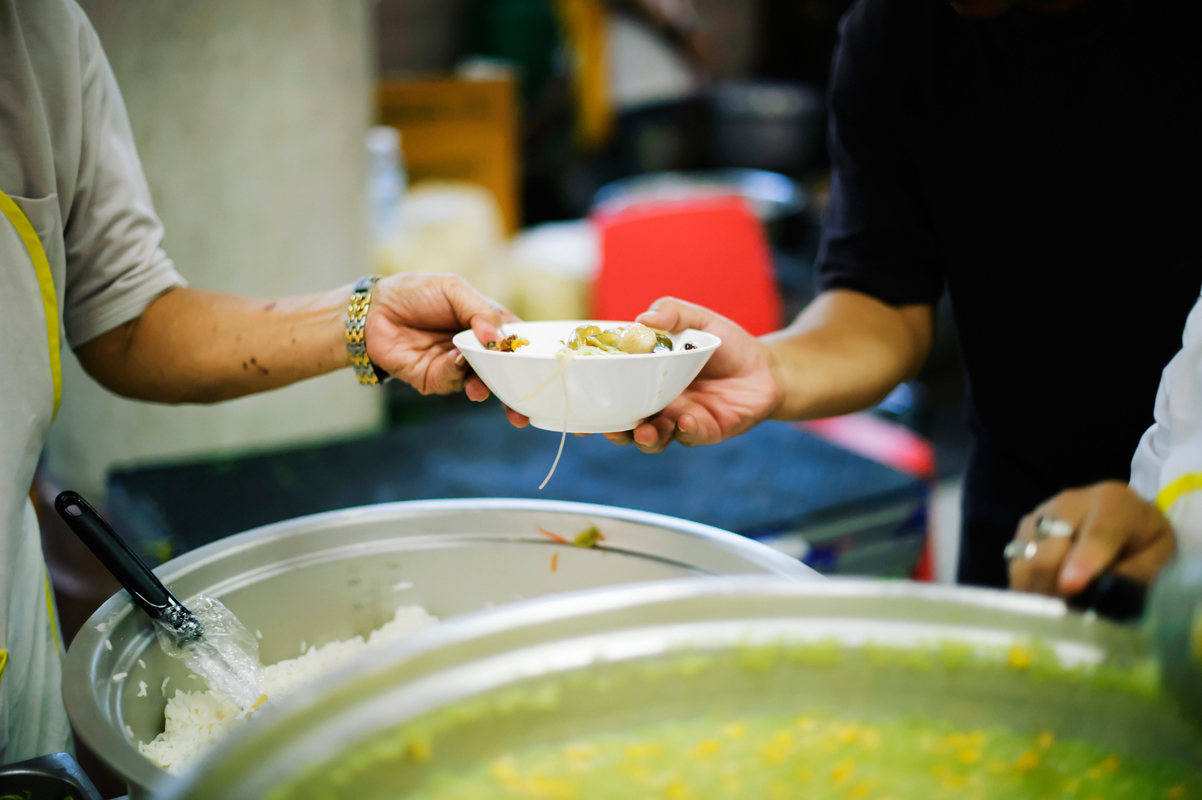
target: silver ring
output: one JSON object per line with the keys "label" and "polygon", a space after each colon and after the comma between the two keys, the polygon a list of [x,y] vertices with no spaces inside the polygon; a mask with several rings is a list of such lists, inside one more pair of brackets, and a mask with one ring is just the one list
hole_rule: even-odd
{"label": "silver ring", "polygon": [[1064,519],[1042,516],[1037,519],[1035,527],[1035,541],[1041,541],[1048,538],[1071,538],[1075,531],[1075,527]]}
{"label": "silver ring", "polygon": [[1005,546],[1003,553],[1005,560],[1011,561],[1020,556],[1025,560],[1029,560],[1034,557],[1038,549],[1038,543],[1034,541],[1023,542],[1018,540],[1013,540]]}

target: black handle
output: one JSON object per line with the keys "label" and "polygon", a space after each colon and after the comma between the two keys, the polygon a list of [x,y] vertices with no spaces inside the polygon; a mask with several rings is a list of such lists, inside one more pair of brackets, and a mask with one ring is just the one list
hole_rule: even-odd
{"label": "black handle", "polygon": [[55,509],[63,520],[129,593],[134,602],[152,618],[167,623],[173,628],[178,628],[181,618],[190,618],[188,622],[195,621],[193,615],[179,602],[150,569],[126,544],[99,513],[75,491],[63,491],[55,499]]}
{"label": "black handle", "polygon": [[1082,592],[1068,600],[1068,605],[1075,610],[1082,611],[1092,610],[1101,616],[1120,622],[1136,621],[1143,616],[1147,600],[1147,586],[1136,580],[1108,573],[1101,575],[1088,585]]}

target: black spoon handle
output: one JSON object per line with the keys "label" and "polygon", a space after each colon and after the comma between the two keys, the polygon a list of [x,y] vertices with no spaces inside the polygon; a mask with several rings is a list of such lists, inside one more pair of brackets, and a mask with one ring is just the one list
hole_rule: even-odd
{"label": "black spoon handle", "polygon": [[76,492],[64,491],[55,499],[55,509],[63,520],[129,593],[134,602],[153,619],[163,621],[176,629],[181,616],[193,616],[172,594],[137,555],[133,552],[99,513]]}
{"label": "black spoon handle", "polygon": [[1105,572],[1088,585],[1082,592],[1068,600],[1068,605],[1076,611],[1094,610],[1098,615],[1120,622],[1129,622],[1138,620],[1143,615],[1147,600],[1147,586],[1135,580]]}

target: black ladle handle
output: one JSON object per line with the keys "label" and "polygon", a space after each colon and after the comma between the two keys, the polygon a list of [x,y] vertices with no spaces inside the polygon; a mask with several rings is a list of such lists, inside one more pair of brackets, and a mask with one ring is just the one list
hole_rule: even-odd
{"label": "black ladle handle", "polygon": [[1120,622],[1131,622],[1140,619],[1143,615],[1147,601],[1147,586],[1139,581],[1110,573],[1104,573],[1093,581],[1080,593],[1067,600],[1069,607],[1079,611],[1095,611],[1098,615]]}
{"label": "black ladle handle", "polygon": [[200,626],[199,622],[162,583],[146,564],[133,552],[99,513],[75,491],[63,491],[55,499],[55,509],[61,518],[129,593],[133,601],[153,619],[166,623],[175,631],[187,625]]}

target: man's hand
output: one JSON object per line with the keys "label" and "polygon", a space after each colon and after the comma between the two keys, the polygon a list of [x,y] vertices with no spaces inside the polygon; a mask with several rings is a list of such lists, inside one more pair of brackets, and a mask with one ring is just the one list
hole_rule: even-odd
{"label": "man's hand", "polygon": [[[835,416],[866,408],[884,399],[897,384],[915,375],[929,352],[934,326],[931,305],[891,306],[862,293],[849,290],[830,290],[818,296],[788,328],[757,339],[726,318],[696,305],[669,298],[658,301],[637,320],[652,327],[676,331],[691,327],[715,334],[724,341],[697,378],[672,404],[631,432],[606,435],[618,444],[636,443],[644,452],[659,452],[674,439],[686,445],[712,444],[741,433],[766,419],[796,420]],[[529,422],[526,418],[509,409],[509,420],[520,428]]]}
{"label": "man's hand", "polygon": [[458,276],[408,273],[384,278],[376,284],[365,330],[368,355],[375,364],[418,389],[423,394],[446,394],[465,389],[469,398],[475,401],[486,400],[490,392],[477,377],[468,374],[461,355],[451,342],[453,335],[469,326],[483,343],[499,340],[501,323],[517,320],[506,308],[487,300]]}
{"label": "man's hand", "polygon": [[1033,557],[1029,559],[1018,557],[1009,564],[1012,589],[1070,598],[1082,591],[1098,576],[1107,571],[1149,584],[1177,551],[1174,531],[1162,513],[1120,481],[1107,481],[1087,487],[1067,490],[1042,504],[1020,522],[1015,539],[1021,543],[1036,539],[1036,526],[1040,516],[1063,520],[1073,527],[1074,535],[1068,538],[1046,538],[1040,541]]}
{"label": "man's hand", "polygon": [[687,446],[712,444],[742,433],[770,416],[780,401],[780,390],[773,375],[772,358],[767,346],[729,320],[702,307],[672,298],[663,298],[636,319],[642,324],[676,333],[689,328],[706,331],[720,337],[722,343],[690,386],[662,411],[638,426],[634,431],[606,434],[610,441],[620,444],[634,443],[646,453],[660,452],[674,439]]}

